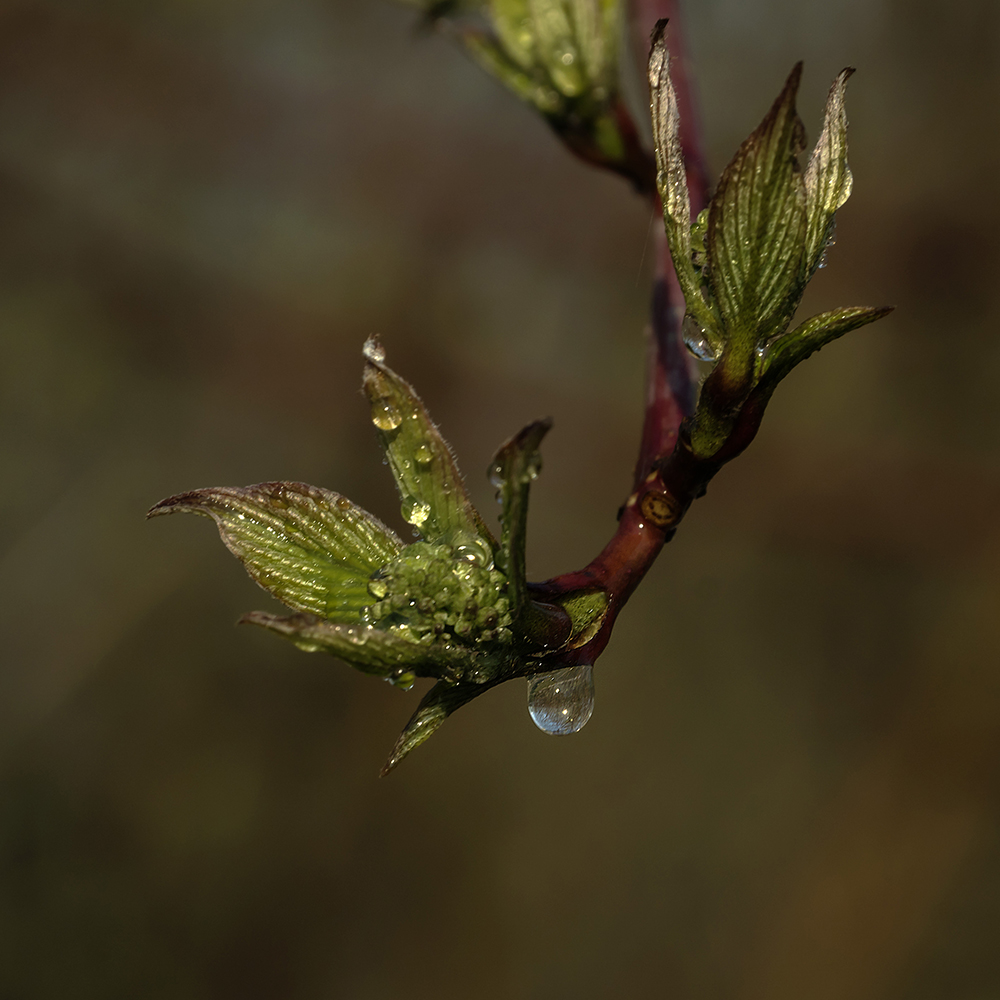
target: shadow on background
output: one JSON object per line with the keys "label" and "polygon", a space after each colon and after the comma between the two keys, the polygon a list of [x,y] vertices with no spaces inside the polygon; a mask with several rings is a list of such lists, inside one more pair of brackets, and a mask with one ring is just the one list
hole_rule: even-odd
{"label": "shadow on background", "polygon": [[332,487],[403,529],[359,390],[363,338],[379,332],[394,366],[416,383],[458,453],[478,504],[494,510],[483,470],[496,444],[535,416],[555,417],[533,503],[528,570],[537,579],[584,564],[608,538],[627,487],[640,420],[649,212],[618,182],[571,161],[540,123],[440,39],[415,34],[412,12],[373,0],[11,1],[0,5],[0,468],[4,479],[0,515],[0,998],[40,998],[670,998],[985,1000],[1000,995],[1000,784],[1000,441],[997,270],[1000,7],[985,0],[936,7],[922,0],[703,0],[688,12],[713,167],[719,169],[764,112],[796,58],[807,59],[801,111],[814,137],[826,86],[844,64],[860,67],[850,93],[855,193],[806,307],[897,302],[895,317],[834,345],[783,384],[752,450],[718,478],[630,604],[598,669],[598,711],[578,738],[552,741],[530,725],[521,684],[506,685],[462,712],[386,782],[374,777],[417,698],[232,623],[242,611],[271,607],[201,520],[143,522],[143,511],[166,494],[285,477]]}

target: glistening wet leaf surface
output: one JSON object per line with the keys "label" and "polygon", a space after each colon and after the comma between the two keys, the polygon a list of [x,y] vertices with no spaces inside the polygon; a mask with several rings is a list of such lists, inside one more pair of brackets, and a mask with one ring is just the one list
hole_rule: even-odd
{"label": "glistening wet leaf surface", "polygon": [[626,609],[595,671],[601,709],[573,739],[549,740],[530,723],[520,681],[489,693],[462,711],[387,781],[374,774],[424,688],[406,692],[229,622],[266,602],[205,523],[142,518],[159,498],[210,483],[310,482],[349,497],[411,542],[359,383],[359,349],[374,331],[417,387],[461,459],[471,497],[500,537],[486,468],[498,442],[536,417],[554,417],[528,523],[530,579],[581,566],[605,544],[630,483],[640,421],[649,211],[617,181],[576,165],[524,108],[439,39],[416,37],[403,7],[308,0],[260,4],[32,0],[0,13],[0,339],[0,432],[3,653],[0,675],[0,994],[32,1000],[133,997],[233,1000],[674,996],[690,1000],[977,1000],[998,994],[1000,573],[997,253],[996,4],[704,3],[688,8],[712,164],[724,166],[799,57],[807,62],[800,105],[813,143],[828,82],[843,65],[859,66],[849,91],[855,192],[839,218],[837,243],[809,291],[810,314],[848,302],[897,302],[896,315],[829,347],[783,382],[753,448],[719,476]]}

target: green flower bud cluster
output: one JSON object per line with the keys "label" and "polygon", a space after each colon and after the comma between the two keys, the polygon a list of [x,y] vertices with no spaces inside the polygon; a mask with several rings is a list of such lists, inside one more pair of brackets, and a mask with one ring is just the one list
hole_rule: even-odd
{"label": "green flower bud cluster", "polygon": [[512,641],[510,603],[507,597],[507,578],[495,566],[488,545],[480,538],[460,536],[452,543],[417,542],[406,547],[397,558],[372,575],[367,588],[376,601],[363,611],[366,623],[379,628],[396,628],[427,644],[450,636],[467,644],[508,644]]}
{"label": "green flower bud cluster", "polygon": [[594,636],[609,604],[605,593],[589,587],[554,604],[533,601],[526,582],[524,553],[529,489],[541,466],[538,448],[551,422],[537,420],[505,443],[496,454],[489,471],[501,505],[501,539],[497,541],[472,503],[453,454],[413,387],[387,366],[381,345],[374,338],[365,343],[364,389],[371,406],[371,418],[399,492],[402,518],[420,532],[419,540],[407,544],[376,517],[335,492],[303,483],[281,481],[197,490],[167,498],[149,512],[154,516],[184,511],[211,517],[225,544],[259,585],[289,608],[291,615],[252,612],[239,619],[285,638],[306,652],[325,652],[405,690],[420,676],[435,679],[395,746],[387,770],[427,739],[453,711],[502,681],[542,671],[542,659],[574,641],[578,646]]}

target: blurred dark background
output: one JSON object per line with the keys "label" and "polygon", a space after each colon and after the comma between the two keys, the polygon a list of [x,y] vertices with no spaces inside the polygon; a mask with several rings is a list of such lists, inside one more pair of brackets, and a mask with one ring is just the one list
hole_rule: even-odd
{"label": "blurred dark background", "polygon": [[142,520],[152,502],[190,488],[288,478],[332,487],[403,528],[359,390],[362,340],[380,333],[392,364],[415,382],[459,454],[478,504],[495,510],[483,471],[496,444],[533,417],[555,417],[533,503],[528,568],[535,579],[583,565],[611,535],[639,437],[650,212],[619,182],[572,161],[537,119],[441,39],[416,32],[414,11],[375,0],[8,0],[0,5],[0,616],[0,997],[195,1000],[649,997],[740,1000],[992,1000],[1000,996],[1000,337],[997,286],[1000,149],[1000,5],[990,0],[699,0],[685,9],[714,172],[761,117],[797,58],[807,60],[800,108],[814,138],[827,85],[842,65],[859,66],[850,94],[855,192],[806,307],[896,302],[895,316],[831,346],[782,385],[753,449],[720,475],[633,599],[597,669],[597,712],[579,737],[554,741],[531,726],[521,684],[506,685],[461,712],[387,781],[375,776],[417,699],[258,631],[232,628],[240,612],[272,606],[200,519]]}

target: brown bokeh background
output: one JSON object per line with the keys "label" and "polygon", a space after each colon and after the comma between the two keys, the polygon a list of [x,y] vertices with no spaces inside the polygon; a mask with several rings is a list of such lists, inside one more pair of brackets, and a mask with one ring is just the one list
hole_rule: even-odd
{"label": "brown bokeh background", "polygon": [[393,365],[416,383],[459,455],[478,504],[494,510],[483,470],[496,444],[533,417],[555,417],[530,519],[529,568],[534,579],[583,565],[608,538],[627,485],[639,431],[650,214],[621,182],[571,161],[542,124],[440,38],[415,32],[413,11],[374,0],[8,0],[0,5],[0,514],[0,999],[151,998],[155,1000],[652,997],[741,1000],[992,1000],[1000,995],[1000,341],[997,284],[1000,150],[1000,4],[987,0],[699,0],[686,9],[714,171],[762,116],[795,59],[807,60],[800,109],[814,137],[828,80],[850,63],[854,194],[807,307],[897,302],[895,316],[830,347],[782,385],[753,449],[720,475],[632,600],[597,671],[597,712],[579,737],[554,741],[530,725],[521,684],[506,685],[461,712],[387,781],[374,777],[417,698],[233,622],[242,611],[271,606],[200,519],[142,520],[152,502],[190,488],[284,478],[331,486],[403,528],[359,390],[361,341],[379,332]]}

